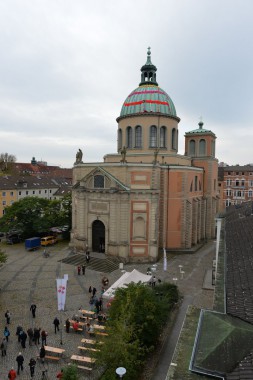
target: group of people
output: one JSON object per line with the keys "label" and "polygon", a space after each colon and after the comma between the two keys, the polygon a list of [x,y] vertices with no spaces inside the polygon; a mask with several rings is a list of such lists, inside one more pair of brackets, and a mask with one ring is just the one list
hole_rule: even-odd
{"label": "group of people", "polygon": [[78,275],[80,275],[81,274],[81,270],[83,275],[85,275],[85,265],[80,266],[79,264],[77,268]]}

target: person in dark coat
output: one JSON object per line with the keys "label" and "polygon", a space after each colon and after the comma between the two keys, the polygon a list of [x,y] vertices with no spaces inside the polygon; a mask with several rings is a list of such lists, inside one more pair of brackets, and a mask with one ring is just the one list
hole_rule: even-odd
{"label": "person in dark coat", "polygon": [[17,355],[16,359],[18,366],[17,372],[18,376],[20,372],[20,368],[22,372],[23,370],[23,368],[24,358],[21,352],[19,352],[18,357]]}
{"label": "person in dark coat", "polygon": [[17,325],[16,334],[18,337],[18,342],[22,341],[21,340],[20,337],[21,337],[20,333],[21,333],[22,330],[23,332],[23,328],[19,325],[18,327]]}
{"label": "person in dark coat", "polygon": [[70,329],[70,321],[68,317],[65,323],[66,327],[66,332],[69,333]]}
{"label": "person in dark coat", "polygon": [[89,263],[90,259],[90,253],[88,250],[86,253],[86,262]]}
{"label": "person in dark coat", "polygon": [[34,376],[36,361],[34,358],[31,358],[29,364],[31,377],[32,377]]}
{"label": "person in dark coat", "polygon": [[42,363],[44,363],[46,354],[45,348],[43,345],[40,350],[40,351],[39,355]]}
{"label": "person in dark coat", "polygon": [[20,338],[21,338],[21,344],[22,348],[26,348],[27,333],[26,335],[25,331],[23,331]]}
{"label": "person in dark coat", "polygon": [[5,338],[3,338],[0,346],[2,354],[2,357],[7,355],[7,342]]}
{"label": "person in dark coat", "polygon": [[85,275],[85,265],[82,265],[82,274]]}
{"label": "person in dark coat", "polygon": [[55,335],[58,330],[59,332],[59,326],[60,322],[58,318],[56,316],[53,322],[53,323],[55,327]]}
{"label": "person in dark coat", "polygon": [[34,339],[35,345],[38,344],[39,346],[40,342],[40,333],[41,329],[40,328],[36,328],[35,326],[34,331]]}
{"label": "person in dark coat", "polygon": [[81,271],[81,266],[79,266],[77,267],[78,275],[80,275]]}
{"label": "person in dark coat", "polygon": [[32,328],[29,328],[27,331],[28,336],[29,340],[29,346],[32,346],[34,337],[34,333]]}
{"label": "person in dark coat", "polygon": [[36,308],[37,308],[35,304],[32,304],[30,308],[30,311],[32,311],[32,315],[34,319],[35,317]]}
{"label": "person in dark coat", "polygon": [[47,343],[46,342],[47,335],[47,332],[44,330],[42,330],[41,334],[42,344],[44,347]]}
{"label": "person in dark coat", "polygon": [[93,298],[95,295],[97,290],[94,286],[92,290]]}
{"label": "person in dark coat", "polygon": [[10,324],[10,319],[11,315],[8,309],[5,314],[6,322],[8,324]]}
{"label": "person in dark coat", "polygon": [[7,326],[6,326],[4,330],[4,338],[5,336],[7,343],[10,335],[10,332]]}

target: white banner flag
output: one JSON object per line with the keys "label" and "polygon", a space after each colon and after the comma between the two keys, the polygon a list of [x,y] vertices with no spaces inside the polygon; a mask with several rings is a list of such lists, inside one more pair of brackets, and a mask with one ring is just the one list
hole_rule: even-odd
{"label": "white banner flag", "polygon": [[57,295],[58,307],[58,311],[64,310],[65,306],[66,298],[66,294],[67,282],[66,278],[62,278],[64,279],[57,279]]}
{"label": "white banner flag", "polygon": [[167,271],[167,257],[165,247],[164,250],[164,271]]}

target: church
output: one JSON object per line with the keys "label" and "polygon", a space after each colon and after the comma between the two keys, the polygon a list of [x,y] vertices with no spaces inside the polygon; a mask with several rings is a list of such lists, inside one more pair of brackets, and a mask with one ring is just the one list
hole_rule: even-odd
{"label": "church", "polygon": [[133,90],[123,103],[119,117],[116,119],[118,124],[117,153],[109,153],[104,156],[103,162],[85,163],[80,150],[77,154],[73,170],[73,189],[71,246],[78,251],[100,252],[104,255],[117,257],[127,262],[155,262],[161,249],[173,252],[187,252],[207,240],[215,237],[215,217],[218,211],[219,200],[218,191],[218,161],[215,157],[216,136],[212,131],[204,128],[204,123],[200,121],[197,128],[185,133],[185,155],[178,154],[178,138],[180,118],[177,116],[176,109],[169,95],[157,83],[157,67],[152,63],[150,48],[148,48],[146,63],[141,68],[141,80],[139,86]]}

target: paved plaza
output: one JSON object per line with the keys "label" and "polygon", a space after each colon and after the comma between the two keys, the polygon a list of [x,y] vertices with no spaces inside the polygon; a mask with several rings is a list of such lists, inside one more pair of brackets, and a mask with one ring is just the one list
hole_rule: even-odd
{"label": "paved plaza", "polygon": [[[65,354],[59,363],[49,362],[43,365],[38,361],[36,367],[34,379],[41,379],[42,370],[47,369],[47,379],[56,379],[56,375],[62,367],[69,363],[71,354],[79,354],[78,346],[83,335],[72,333],[67,334],[63,326],[66,319],[76,313],[79,308],[89,308],[89,296],[88,289],[90,285],[96,287],[99,295],[102,285],[102,279],[105,275],[109,280],[109,285],[113,284],[122,274],[120,268],[108,274],[87,269],[85,275],[78,276],[76,266],[61,263],[61,260],[71,255],[68,245],[64,243],[60,243],[50,249],[50,258],[43,257],[42,249],[32,252],[26,252],[23,243],[11,246],[0,243],[0,247],[8,254],[8,261],[0,269],[0,331],[3,331],[6,324],[4,315],[7,308],[11,312],[10,337],[8,345],[7,356],[0,359],[0,380],[5,380],[9,371],[12,366],[17,369],[16,357],[21,351],[25,359],[23,372],[18,378],[23,380],[31,378],[28,365],[30,358],[38,355],[40,346],[29,346],[27,341],[26,348],[22,350],[15,334],[17,325],[21,325],[25,331],[30,327],[40,327],[48,332],[47,344],[65,349]],[[211,289],[203,289],[204,279],[208,269],[210,270],[214,256],[214,245],[211,241],[206,247],[193,254],[170,255],[167,271],[163,271],[163,259],[157,263],[156,276],[163,281],[176,282],[180,291],[193,305],[212,308],[213,293]],[[63,277],[65,273],[69,275],[65,312],[57,312],[56,278]],[[159,380],[163,380],[169,365],[168,358],[163,361],[161,356],[161,361],[154,373],[159,374]],[[145,274],[148,264],[129,264],[124,266],[125,270],[130,271],[135,268]],[[59,333],[55,334],[53,320],[57,316],[61,322]],[[37,305],[36,318],[32,318],[30,306],[33,302]],[[81,373],[79,379],[92,379],[92,375]],[[165,346],[163,357],[166,353]],[[173,343],[168,341],[168,345]]]}

